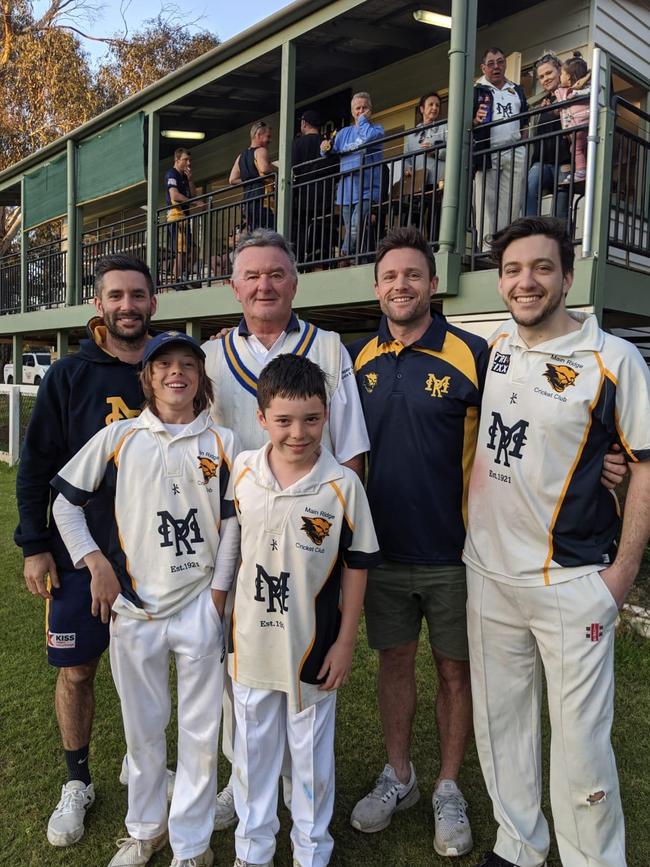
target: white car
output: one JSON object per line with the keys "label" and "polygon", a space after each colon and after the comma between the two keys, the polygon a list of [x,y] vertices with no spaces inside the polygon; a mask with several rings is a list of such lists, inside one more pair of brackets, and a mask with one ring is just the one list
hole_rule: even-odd
{"label": "white car", "polygon": [[[51,355],[47,352],[25,352],[22,357],[22,365],[23,383],[28,384],[39,385],[51,364]],[[4,382],[8,384],[13,384],[14,378],[13,363],[9,363],[4,366]]]}

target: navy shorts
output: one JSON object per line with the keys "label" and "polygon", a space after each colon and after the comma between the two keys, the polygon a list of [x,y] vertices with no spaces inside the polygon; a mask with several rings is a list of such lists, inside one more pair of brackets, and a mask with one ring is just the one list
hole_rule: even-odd
{"label": "navy shorts", "polygon": [[52,666],[63,667],[83,665],[100,656],[109,645],[109,625],[102,623],[100,617],[94,617],[91,612],[90,573],[87,569],[70,571],[59,571],[60,588],[51,587],[52,599],[47,602],[46,631],[48,661]]}

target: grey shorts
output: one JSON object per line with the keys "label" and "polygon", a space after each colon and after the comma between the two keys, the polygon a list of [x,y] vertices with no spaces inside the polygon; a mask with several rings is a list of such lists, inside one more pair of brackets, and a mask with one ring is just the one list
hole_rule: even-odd
{"label": "grey shorts", "polygon": [[426,618],[431,648],[442,657],[463,661],[468,660],[467,624],[466,617],[467,587],[465,565],[417,565],[385,561],[378,567],[369,571],[365,602],[365,614],[368,642],[373,649],[384,650],[403,645],[418,639],[421,629],[422,618]]}

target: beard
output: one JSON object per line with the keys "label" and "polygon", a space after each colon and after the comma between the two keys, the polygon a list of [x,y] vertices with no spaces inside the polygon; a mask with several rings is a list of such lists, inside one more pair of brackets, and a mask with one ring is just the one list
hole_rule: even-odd
{"label": "beard", "polygon": [[135,345],[142,343],[148,331],[150,320],[150,314],[145,316],[137,314],[128,318],[138,318],[140,321],[140,327],[134,330],[125,331],[119,324],[121,317],[117,314],[104,313],[103,319],[106,327],[111,336],[117,340],[130,345]]}
{"label": "beard", "polygon": [[545,306],[535,315],[532,318],[516,314],[510,309],[511,316],[517,324],[527,328],[536,327],[552,316],[560,306],[565,296],[565,292],[560,292],[555,296],[549,298]]}

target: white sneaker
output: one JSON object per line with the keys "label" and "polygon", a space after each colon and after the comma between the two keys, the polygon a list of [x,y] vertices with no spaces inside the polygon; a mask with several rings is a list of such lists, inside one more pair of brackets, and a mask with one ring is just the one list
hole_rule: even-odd
{"label": "white sneaker", "polygon": [[131,837],[117,839],[118,851],[109,863],[107,867],[144,867],[153,856],[157,852],[164,848],[168,840],[167,829],[157,837],[147,840],[138,840]]}
{"label": "white sneaker", "polygon": [[236,824],[238,819],[235,809],[233,791],[232,787],[230,783],[218,793],[216,799],[216,810],[215,815],[214,830],[224,830]]}
{"label": "white sneaker", "polygon": [[456,857],[468,853],[473,847],[472,834],[466,811],[468,806],[454,780],[441,780],[435,789],[432,800],[435,825],[434,848],[437,854],[444,856]]}
{"label": "white sneaker", "polygon": [[60,800],[49,818],[47,830],[47,838],[51,845],[61,847],[71,845],[79,841],[84,833],[84,822],[87,809],[92,805],[95,799],[94,787],[92,783],[85,785],[81,780],[68,781],[62,788]]}
{"label": "white sneaker", "polygon": [[[174,789],[176,773],[170,769],[166,769],[167,777],[167,799],[169,803],[172,798]],[[119,782],[126,787],[128,784],[128,759],[125,753],[122,763],[119,776]]]}
{"label": "white sneaker", "polygon": [[357,803],[352,812],[350,821],[353,828],[365,833],[373,833],[385,829],[390,823],[394,813],[408,808],[416,803],[420,796],[413,765],[410,762],[410,778],[407,784],[400,783],[391,765],[386,764],[383,771],[377,779],[375,787],[371,792]]}
{"label": "white sneaker", "polygon": [[200,855],[187,859],[178,859],[174,857],[171,863],[170,867],[213,867],[214,861],[214,854],[209,846],[207,850]]}

